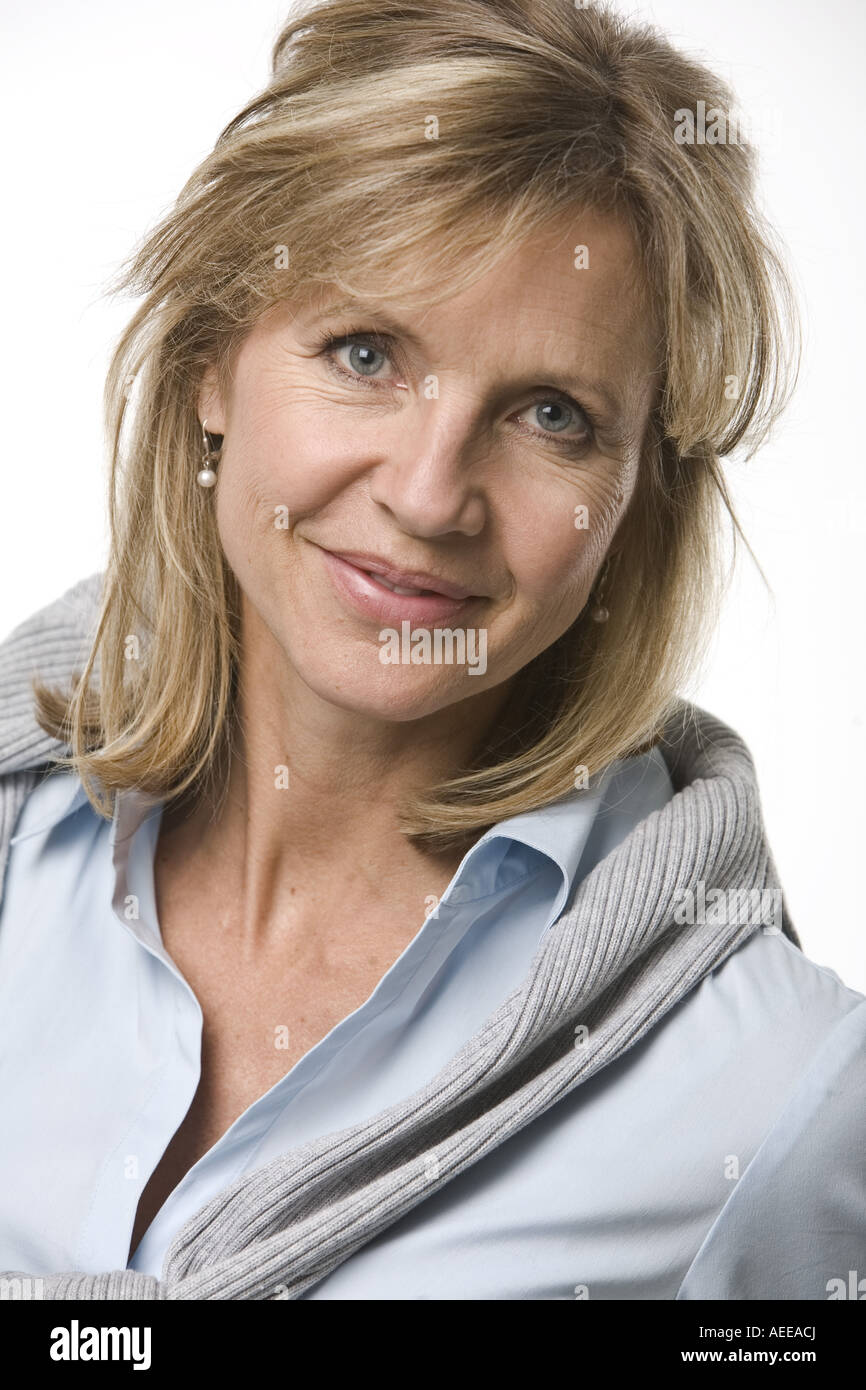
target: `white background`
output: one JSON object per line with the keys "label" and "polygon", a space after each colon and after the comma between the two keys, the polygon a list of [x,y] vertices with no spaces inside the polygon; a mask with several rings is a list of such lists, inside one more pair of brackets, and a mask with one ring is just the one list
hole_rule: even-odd
{"label": "white background", "polygon": [[[818,7],[799,0],[659,0],[622,9],[657,23],[677,43],[727,77],[761,138],[763,207],[785,243],[804,313],[805,353],[798,394],[771,441],[752,462],[731,465],[729,477],[742,522],[773,588],[772,599],[743,551],[708,668],[687,694],[733,726],[748,742],[757,765],[769,838],[806,953],[866,993],[866,934],[862,901],[864,748],[863,637],[866,470],[859,432],[864,399],[860,342],[866,311],[862,246],[865,10],[862,0],[826,0]],[[6,0],[0,94],[3,106],[5,215],[0,227],[4,273],[0,635],[104,563],[107,541],[101,391],[111,347],[132,307],[102,298],[108,278],[171,201],[226,122],[266,80],[270,45],[289,8],[286,0],[76,0]]]}

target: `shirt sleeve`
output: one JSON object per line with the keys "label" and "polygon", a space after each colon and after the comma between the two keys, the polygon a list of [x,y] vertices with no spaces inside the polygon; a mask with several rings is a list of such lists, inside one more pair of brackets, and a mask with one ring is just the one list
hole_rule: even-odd
{"label": "shirt sleeve", "polygon": [[735,1187],[690,1265],[676,1296],[677,1300],[826,1300],[842,1298],[866,1299],[866,1000],[862,1000],[833,1027],[799,1081],[792,1096]]}

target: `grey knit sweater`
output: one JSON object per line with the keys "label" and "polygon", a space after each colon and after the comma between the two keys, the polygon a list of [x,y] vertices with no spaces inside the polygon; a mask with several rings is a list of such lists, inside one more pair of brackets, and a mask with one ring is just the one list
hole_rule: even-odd
{"label": "grey knit sweater", "polygon": [[[755,890],[780,887],[763,826],[753,761],[738,734],[698,707],[683,701],[660,743],[676,792],[670,803],[649,815],[580,882],[557,921],[544,936],[523,982],[427,1085],[363,1123],[299,1146],[229,1185],[185,1224],[167,1250],[161,1280],[129,1269],[96,1273],[62,1272],[43,1277],[44,1297],[58,1299],[295,1299],[404,1214],[526,1125],[639,1040],[662,1016],[761,925],[675,925],[674,910],[683,890],[703,880],[707,888]],[[0,901],[15,820],[43,768],[61,747],[33,721],[30,677],[61,681],[83,663],[95,626],[102,575],[94,574],[18,627],[0,647]],[[783,898],[783,931],[800,946]],[[589,1028],[580,1046],[574,1046],[577,1025]],[[25,1276],[29,1271],[5,1271],[2,1277]]]}

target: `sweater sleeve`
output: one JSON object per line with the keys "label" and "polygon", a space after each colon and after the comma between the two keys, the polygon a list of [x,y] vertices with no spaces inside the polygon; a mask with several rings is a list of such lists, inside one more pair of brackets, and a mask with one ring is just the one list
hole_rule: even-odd
{"label": "sweater sleeve", "polygon": [[690,1266],[676,1296],[678,1300],[799,1300],[866,1299],[866,998],[839,1021],[816,1052],[785,1109],[745,1170]]}

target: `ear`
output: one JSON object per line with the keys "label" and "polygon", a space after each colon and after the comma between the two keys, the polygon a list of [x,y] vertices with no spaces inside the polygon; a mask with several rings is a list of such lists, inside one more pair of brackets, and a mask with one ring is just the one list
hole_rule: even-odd
{"label": "ear", "polygon": [[207,422],[207,433],[214,435],[224,435],[226,431],[226,410],[218,380],[217,366],[213,364],[206,369],[199,388],[197,407],[200,422]]}

